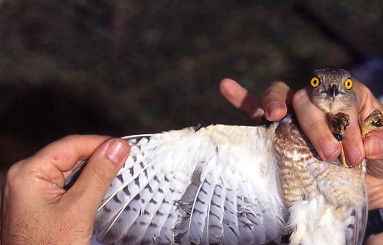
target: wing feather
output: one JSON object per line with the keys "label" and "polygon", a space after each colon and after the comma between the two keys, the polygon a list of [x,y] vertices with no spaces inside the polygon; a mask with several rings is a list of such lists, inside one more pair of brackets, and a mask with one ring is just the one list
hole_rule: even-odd
{"label": "wing feather", "polygon": [[[177,205],[173,204],[167,216],[163,216],[166,217],[165,222],[161,228],[161,229],[158,235],[156,235],[157,241],[155,241],[159,244],[174,244],[175,242],[175,235],[174,228],[176,224],[178,216],[177,215]],[[178,201],[181,197],[183,193],[178,191],[174,193],[174,200]]]}
{"label": "wing feather", "polygon": [[188,232],[188,238],[192,243],[199,244],[204,240],[203,236],[206,224],[208,219],[207,218],[209,213],[210,205],[215,185],[215,179],[214,174],[210,172],[206,177],[201,186],[195,200],[195,204],[192,210]]}
{"label": "wing feather", "polygon": [[209,243],[221,243],[223,240],[223,224],[224,208],[224,204],[226,196],[226,192],[224,191],[224,187],[222,178],[220,178],[220,182],[215,187],[214,192],[210,206],[209,215],[209,228],[208,226],[209,231],[208,233],[209,239]]}
{"label": "wing feather", "polygon": [[[141,244],[152,244],[156,243],[156,241],[160,239],[161,235],[160,233],[162,229],[166,230],[166,222],[168,218],[170,213],[174,213],[173,207],[175,208],[174,204],[175,200],[179,200],[182,193],[171,187],[184,184],[174,179],[169,182],[168,189],[167,193],[163,195],[163,200],[161,201],[159,200],[157,204],[157,208],[153,210],[152,217],[148,226],[142,237]],[[169,232],[172,227],[168,228]]]}
{"label": "wing feather", "polygon": [[275,236],[280,237],[283,217],[285,209],[279,188],[277,162],[272,150],[272,137],[269,132],[274,132],[274,128],[258,127],[213,125],[197,130],[191,128],[148,135],[124,137],[131,145],[131,154],[108,190],[97,214],[95,227],[98,234],[98,241],[108,244],[165,244],[184,243],[188,244],[215,243],[236,244],[245,242],[256,244],[269,242]]}
{"label": "wing feather", "polygon": [[165,196],[170,192],[169,182],[165,181],[163,182],[156,193],[153,189],[151,190],[155,193],[148,203],[143,212],[137,218],[131,228],[127,232],[124,236],[128,238],[128,244],[136,244],[140,243],[146,232],[152,220],[155,213],[159,212],[160,205],[164,200]]}
{"label": "wing feather", "polygon": [[238,215],[237,204],[237,198],[235,190],[231,189],[228,186],[226,189],[226,196],[224,204],[224,215],[223,219],[224,235],[224,244],[238,244],[239,238],[240,232],[239,234],[238,218],[237,213]]}

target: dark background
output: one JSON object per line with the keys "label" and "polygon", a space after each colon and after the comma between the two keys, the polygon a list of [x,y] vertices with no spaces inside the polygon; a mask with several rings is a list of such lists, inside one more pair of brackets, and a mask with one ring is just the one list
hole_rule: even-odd
{"label": "dark background", "polygon": [[381,64],[383,33],[382,4],[380,0],[368,1],[344,0],[312,1],[256,0],[204,0],[198,1],[176,0],[149,1],[113,0],[56,0],[0,0],[0,166],[4,170],[11,164],[32,154],[47,143],[69,134],[105,134],[117,136],[153,132],[205,123],[251,123],[223,99],[218,90],[218,82],[226,76],[238,80],[255,95],[259,95],[269,82],[283,79],[295,88],[303,86],[309,80],[312,69],[327,66],[357,68],[358,74],[368,80]]}

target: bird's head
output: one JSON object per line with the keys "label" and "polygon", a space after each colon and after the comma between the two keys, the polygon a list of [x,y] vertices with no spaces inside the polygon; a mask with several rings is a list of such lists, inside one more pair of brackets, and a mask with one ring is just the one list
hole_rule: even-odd
{"label": "bird's head", "polygon": [[310,98],[314,104],[325,112],[337,113],[338,112],[344,112],[356,104],[356,96],[353,87],[353,79],[350,73],[343,69],[325,68],[323,69],[319,69],[314,71],[314,75],[310,82]]}

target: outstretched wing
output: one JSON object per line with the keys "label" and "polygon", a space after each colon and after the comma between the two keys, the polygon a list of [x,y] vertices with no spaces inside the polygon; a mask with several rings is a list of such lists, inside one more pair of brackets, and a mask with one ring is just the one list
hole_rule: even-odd
{"label": "outstretched wing", "polygon": [[165,244],[186,243],[262,244],[280,239],[285,209],[280,191],[277,163],[274,154],[271,135],[274,130],[263,127],[254,127],[214,125],[196,130],[191,128],[148,135],[125,137],[131,145],[131,154],[108,190],[96,217],[95,230],[98,234],[97,240],[102,243],[111,244]]}

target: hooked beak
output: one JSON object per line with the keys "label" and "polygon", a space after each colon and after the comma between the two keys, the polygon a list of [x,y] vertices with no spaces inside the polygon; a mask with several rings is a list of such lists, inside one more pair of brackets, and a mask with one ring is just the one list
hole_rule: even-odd
{"label": "hooked beak", "polygon": [[334,83],[330,85],[327,92],[328,95],[333,98],[334,101],[335,97],[339,94],[338,84]]}

